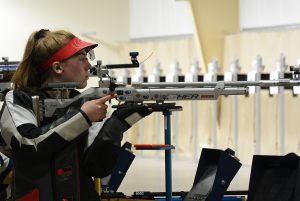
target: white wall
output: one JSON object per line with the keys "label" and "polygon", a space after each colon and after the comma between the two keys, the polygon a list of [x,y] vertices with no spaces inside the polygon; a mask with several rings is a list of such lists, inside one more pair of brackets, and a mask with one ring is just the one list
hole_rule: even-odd
{"label": "white wall", "polygon": [[240,24],[241,30],[253,29],[262,28],[282,26],[288,26],[288,27],[297,25],[299,28],[300,24],[300,13],[299,15],[300,1],[298,0],[240,0]]}
{"label": "white wall", "polygon": [[164,37],[186,35],[192,35],[193,33],[192,15],[189,6],[188,1],[162,0],[131,0],[130,6],[131,10],[130,15],[131,22],[130,27],[130,37],[133,39],[149,38],[158,37]]}
{"label": "white wall", "polygon": [[[118,60],[117,49],[118,41],[129,41],[129,0],[90,0],[86,1],[74,0],[13,0],[0,0],[0,57],[7,56],[12,60],[21,60],[26,42],[31,32],[43,28],[47,28],[52,30],[63,29],[69,30],[81,38],[92,42],[103,43],[96,50],[96,58],[106,61],[106,63]],[[92,33],[92,39],[81,36],[84,33]]]}

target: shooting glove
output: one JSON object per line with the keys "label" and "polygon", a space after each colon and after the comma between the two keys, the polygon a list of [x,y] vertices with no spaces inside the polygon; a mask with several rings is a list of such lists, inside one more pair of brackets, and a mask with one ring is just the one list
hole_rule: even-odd
{"label": "shooting glove", "polygon": [[144,105],[132,106],[128,105],[130,106],[125,106],[121,108],[116,109],[113,113],[112,115],[116,116],[116,117],[130,127],[137,122],[143,118],[151,114],[152,113],[151,109]]}

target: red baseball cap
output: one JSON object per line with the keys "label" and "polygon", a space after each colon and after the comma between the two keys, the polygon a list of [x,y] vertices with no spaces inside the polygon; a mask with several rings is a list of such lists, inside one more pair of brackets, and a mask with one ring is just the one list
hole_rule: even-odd
{"label": "red baseball cap", "polygon": [[60,49],[53,55],[47,60],[41,64],[41,68],[44,70],[46,70],[56,61],[62,61],[72,56],[81,50],[87,48],[88,50],[89,51],[98,46],[98,44],[94,44],[92,43],[86,42],[76,37],[75,36],[72,40]]}

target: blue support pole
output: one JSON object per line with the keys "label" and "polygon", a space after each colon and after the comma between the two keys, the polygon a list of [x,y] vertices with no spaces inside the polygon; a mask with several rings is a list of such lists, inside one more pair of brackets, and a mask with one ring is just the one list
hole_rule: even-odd
{"label": "blue support pole", "polygon": [[[166,197],[166,201],[172,201],[172,172],[171,153],[171,149],[166,149],[165,152],[165,173]],[[168,110],[163,112],[164,116],[165,134],[165,144],[171,145],[171,111]]]}

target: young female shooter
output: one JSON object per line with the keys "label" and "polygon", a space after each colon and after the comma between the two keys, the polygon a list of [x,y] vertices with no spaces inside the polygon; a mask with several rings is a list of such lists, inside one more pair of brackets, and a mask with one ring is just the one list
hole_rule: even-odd
{"label": "young female shooter", "polygon": [[[83,41],[67,31],[51,31],[42,29],[31,34],[26,46],[23,58],[12,79],[13,89],[6,94],[4,106],[2,108],[0,125],[2,130],[1,134],[7,144],[12,147],[13,171],[14,175],[12,189],[13,199],[20,201],[68,201],[72,200],[93,201],[100,200],[95,190],[91,176],[102,177],[109,175],[119,154],[121,140],[124,132],[140,119],[151,113],[151,109],[144,107],[136,109],[118,109],[110,117],[106,119],[107,107],[106,102],[115,97],[114,93],[98,99],[84,102],[80,100],[76,101],[52,117],[44,118],[40,123],[36,116],[32,96],[38,96],[40,100],[57,97],[56,93],[48,87],[47,83],[77,82],[80,89],[86,87],[89,76],[88,72],[91,66],[88,60],[87,54],[98,45]],[[71,98],[79,94],[77,90],[71,90],[67,97]]]}

